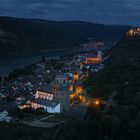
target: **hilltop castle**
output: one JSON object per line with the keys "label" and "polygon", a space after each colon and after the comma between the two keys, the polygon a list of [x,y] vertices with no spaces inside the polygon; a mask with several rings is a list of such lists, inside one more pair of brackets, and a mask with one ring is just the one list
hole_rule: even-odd
{"label": "hilltop castle", "polygon": [[135,29],[131,29],[127,32],[127,36],[132,37],[132,36],[136,36],[140,35],[140,28],[133,28]]}

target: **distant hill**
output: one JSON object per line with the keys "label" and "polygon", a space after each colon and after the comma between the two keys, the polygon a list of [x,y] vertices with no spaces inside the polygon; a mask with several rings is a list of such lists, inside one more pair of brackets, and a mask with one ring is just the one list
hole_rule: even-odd
{"label": "distant hill", "polygon": [[80,43],[87,42],[89,38],[91,38],[96,41],[102,40],[107,41],[115,41],[119,39],[123,34],[123,33],[127,31],[129,27],[127,26],[110,26],[104,25],[85,22],[79,21],[73,21],[59,22],[42,20],[32,19],[24,19],[5,17],[0,17],[0,55],[4,55],[9,53],[12,54],[27,52],[31,52],[50,49],[52,50],[54,49],[67,48],[71,48],[75,46],[78,46]]}

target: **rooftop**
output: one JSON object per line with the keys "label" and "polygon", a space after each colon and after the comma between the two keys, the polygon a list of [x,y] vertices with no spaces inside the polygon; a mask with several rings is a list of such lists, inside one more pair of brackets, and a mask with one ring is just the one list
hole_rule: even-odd
{"label": "rooftop", "polygon": [[38,104],[52,108],[54,108],[60,103],[53,101],[40,99],[38,98],[39,99],[34,99],[33,102]]}
{"label": "rooftop", "polygon": [[38,89],[38,91],[50,93],[53,93],[53,88],[52,84],[43,83],[43,85],[42,83]]}

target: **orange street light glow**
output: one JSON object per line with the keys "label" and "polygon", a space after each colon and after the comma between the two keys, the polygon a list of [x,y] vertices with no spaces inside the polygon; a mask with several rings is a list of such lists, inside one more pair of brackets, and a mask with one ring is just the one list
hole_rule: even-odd
{"label": "orange street light glow", "polygon": [[99,105],[99,101],[95,101],[95,104],[98,105]]}

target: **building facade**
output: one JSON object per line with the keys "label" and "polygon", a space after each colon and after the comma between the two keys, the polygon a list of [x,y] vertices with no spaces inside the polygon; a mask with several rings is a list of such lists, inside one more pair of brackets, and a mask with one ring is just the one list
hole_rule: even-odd
{"label": "building facade", "polygon": [[87,64],[100,64],[102,61],[102,52],[100,51],[98,51],[98,53],[96,57],[91,55],[86,57],[85,62]]}
{"label": "building facade", "polygon": [[53,84],[53,89],[54,97],[55,101],[59,102],[61,107],[61,112],[69,110],[70,106],[70,92],[69,88],[70,90],[70,85],[68,80],[68,76],[64,74],[60,75],[57,75],[55,78],[55,80]]}

